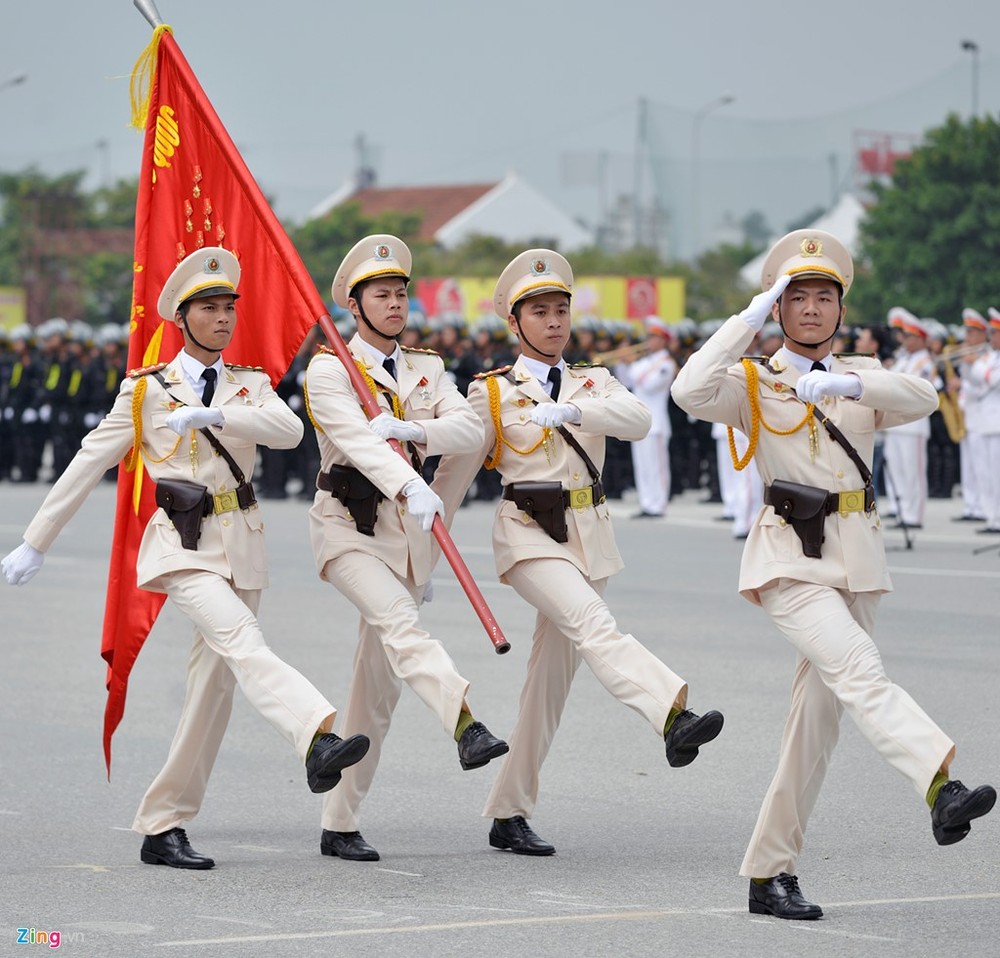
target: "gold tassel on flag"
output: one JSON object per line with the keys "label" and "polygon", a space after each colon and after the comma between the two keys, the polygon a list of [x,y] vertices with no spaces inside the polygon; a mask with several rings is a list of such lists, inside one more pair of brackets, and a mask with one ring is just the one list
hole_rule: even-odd
{"label": "gold tassel on flag", "polygon": [[160,39],[164,32],[174,33],[171,26],[163,24],[155,28],[150,42],[137,59],[130,80],[131,117],[130,126],[143,131],[146,125],[158,53]]}

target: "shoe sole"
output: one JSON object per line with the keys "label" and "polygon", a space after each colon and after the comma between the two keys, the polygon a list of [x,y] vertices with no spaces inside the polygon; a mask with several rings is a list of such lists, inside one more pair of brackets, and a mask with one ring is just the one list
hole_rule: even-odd
{"label": "shoe sole", "polygon": [[162,857],[146,851],[141,850],[140,855],[141,862],[148,864],[159,865],[189,870],[207,870],[213,868],[215,864],[214,860],[207,860],[203,863],[184,865],[173,863],[162,858]]}
{"label": "shoe sole", "polygon": [[497,746],[480,761],[473,763],[468,763],[460,758],[460,763],[463,770],[469,770],[485,766],[491,760],[509,752],[509,744],[503,743]]}
{"label": "shoe sole", "polygon": [[698,754],[700,746],[712,741],[719,735],[724,725],[724,716],[720,713],[701,717],[697,725],[680,746],[676,746],[667,749],[666,754],[667,760],[671,767],[683,767],[694,761]]}
{"label": "shoe sole", "polygon": [[784,920],[815,920],[823,917],[822,909],[817,906],[817,913],[793,915],[784,915],[778,914],[763,904],[754,900],[749,900],[749,913],[772,916]]}
{"label": "shoe sole", "polygon": [[960,820],[943,823],[933,827],[933,832],[935,839],[939,845],[948,845],[957,843],[963,840],[971,831],[970,821],[989,813],[994,807],[996,800],[996,793],[994,788],[976,790],[973,794],[974,800],[962,809],[962,816]]}
{"label": "shoe sole", "polygon": [[336,857],[346,860],[355,861],[379,861],[380,857],[379,853],[359,855],[350,855],[342,854],[332,847],[328,845],[321,844],[321,853],[323,856]]}
{"label": "shoe sole", "polygon": [[549,856],[555,854],[554,847],[544,849],[518,848],[509,843],[490,834],[489,839],[489,843],[491,847],[504,851],[510,851],[514,854],[525,855],[537,857]]}
{"label": "shoe sole", "polygon": [[341,750],[326,766],[308,775],[307,780],[310,790],[314,793],[323,793],[333,789],[341,780],[341,770],[359,762],[366,755],[370,745],[370,741],[366,739],[358,739],[351,747]]}

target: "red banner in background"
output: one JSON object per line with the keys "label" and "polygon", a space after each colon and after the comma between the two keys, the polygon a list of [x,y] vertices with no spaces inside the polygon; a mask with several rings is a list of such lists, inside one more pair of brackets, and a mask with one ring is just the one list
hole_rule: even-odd
{"label": "red banner in background", "polygon": [[[178,328],[158,315],[157,302],[165,281],[181,259],[203,246],[221,246],[234,252],[241,264],[236,333],[225,353],[226,362],[264,367],[275,385],[285,373],[307,332],[327,310],[305,267],[230,138],[173,38],[171,27],[160,26],[137,64],[133,79],[133,122],[145,129],[136,214],[133,298],[128,360],[129,369],[172,359],[183,344]],[[116,515],[101,652],[109,667],[103,741],[109,776],[111,738],[123,715],[129,673],[166,597],[137,588],[135,565],[142,534],[155,507],[152,481],[145,477],[141,458],[136,456],[134,472],[120,466]],[[142,87],[148,89],[148,105],[143,101]]]}

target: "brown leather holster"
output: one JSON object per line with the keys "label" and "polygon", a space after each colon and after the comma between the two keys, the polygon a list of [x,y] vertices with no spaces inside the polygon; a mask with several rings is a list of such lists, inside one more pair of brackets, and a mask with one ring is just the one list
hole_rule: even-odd
{"label": "brown leather holster", "polygon": [[345,506],[354,520],[358,533],[374,537],[378,505],[385,497],[377,487],[355,467],[334,464],[327,472],[320,472],[317,477],[317,487],[321,490],[329,492]]}
{"label": "brown leather holster", "polygon": [[776,480],[765,488],[764,501],[773,507],[776,513],[790,524],[801,541],[805,557],[821,558],[821,547],[824,540],[824,530],[829,494],[827,490],[785,480]]}

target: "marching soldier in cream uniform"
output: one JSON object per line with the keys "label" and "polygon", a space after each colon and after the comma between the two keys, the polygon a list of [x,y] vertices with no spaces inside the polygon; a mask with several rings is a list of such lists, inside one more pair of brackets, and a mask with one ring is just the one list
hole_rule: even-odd
{"label": "marching soldier in cream uniform", "polygon": [[686,710],[687,684],[630,635],[621,633],[603,597],[607,579],[622,569],[600,476],[607,435],[630,441],[642,439],[650,425],[650,411],[603,367],[569,368],[562,357],[570,336],[571,269],[566,259],[551,250],[533,249],[520,254],[505,268],[495,288],[494,307],[520,341],[521,355],[513,365],[479,375],[470,388],[469,400],[485,426],[485,444],[469,457],[444,456],[434,478],[452,516],[483,460],[500,473],[505,487],[493,526],[494,557],[501,582],[512,586],[538,612],[528,668],[510,750],[488,799],[483,815],[494,819],[488,840],[493,847],[528,855],[551,855],[555,850],[527,825],[536,804],[540,769],[552,742],[577,666],[584,661],[609,692],[644,718],[665,745],[669,764],[685,766],[722,730],[723,716],[716,711],[700,716]]}
{"label": "marching soldier in cream uniform", "polygon": [[[234,687],[238,684],[252,705],[288,740],[306,766],[311,791],[329,791],[339,782],[341,769],[363,758],[369,743],[363,735],[344,740],[330,732],[337,711],[304,677],[277,657],[266,644],[256,618],[261,590],[268,585],[262,519],[249,482],[238,483],[230,466],[202,430],[209,430],[246,477],[252,473],[258,443],[288,449],[303,435],[300,422],[272,390],[268,376],[260,370],[224,365],[220,354],[234,336],[240,267],[234,255],[220,248],[204,248],[186,257],[168,278],[158,302],[159,315],[181,328],[185,347],[171,362],[130,372],[110,412],[89,435],[28,526],[23,545],[2,560],[3,574],[12,585],[26,584],[41,567],[44,554],[106,472],[132,449],[157,487],[158,509],[147,524],[137,557],[137,581],[140,588],[167,594],[197,628],[187,671],[186,701],[167,761],[142,800],[132,828],[144,835],[142,862],[194,869],[213,868],[213,860],[192,850],[181,823],[197,815],[231,711]],[[182,538],[180,517],[167,516],[173,506],[161,495],[171,487],[183,495],[185,482],[193,499],[199,493],[193,545]]]}
{"label": "marching soldier in cream uniform", "polygon": [[[852,282],[853,266],[848,250],[831,234],[801,229],[782,238],[767,255],[762,274],[762,291],[741,314],[734,316],[685,364],[672,389],[676,402],[689,413],[758,435],[754,451],[765,486],[765,502],[743,552],[739,586],[742,596],[763,608],[798,652],[798,661],[777,771],[766,796],[740,872],[750,883],[749,911],[793,919],[819,918],[823,910],[803,897],[794,872],[808,821],[838,737],[840,717],[845,709],[877,751],[907,778],[930,807],[933,834],[940,845],[961,841],[970,831],[969,821],[991,810],[997,794],[990,785],[971,790],[947,777],[955,746],[903,690],[888,680],[871,636],[880,595],[891,589],[870,474],[874,429],[923,418],[937,405],[936,389],[921,377],[884,371],[876,358],[831,355],[830,344],[846,313],[841,300]],[[766,364],[740,358],[750,340],[772,313],[784,329],[785,345]]]}
{"label": "marching soldier in cream uniform", "polygon": [[[888,466],[887,472],[890,500],[897,513],[897,525],[920,529],[922,525],[928,493],[928,465],[927,446],[931,433],[929,414],[890,428],[885,434],[884,456]],[[902,307],[895,307],[890,314],[890,324],[899,330],[901,345],[891,370],[895,373],[916,376],[934,386],[937,378],[936,366],[927,345],[929,331],[927,325]]]}
{"label": "marching soldier in cream uniform", "polygon": [[676,343],[676,334],[664,320],[657,316],[648,316],[645,321],[646,342],[649,350],[648,354],[627,365],[623,364],[621,380],[651,412],[651,426],[645,438],[631,442],[631,452],[639,509],[638,518],[665,516],[670,495],[671,477],[668,452],[671,433],[671,426],[667,409],[670,388],[678,368],[669,348]]}
{"label": "marching soldier in cream uniform", "polygon": [[[332,284],[335,304],[353,312],[358,328],[348,347],[384,413],[368,422],[343,365],[333,352],[325,348],[313,358],[306,373],[306,400],[319,443],[321,469],[310,517],[311,538],[319,575],[349,598],[362,614],[344,728],[368,735],[372,746],[367,758],[345,774],[343,784],[323,805],[321,853],[352,860],[379,860],[379,854],[358,831],[360,806],[371,785],[402,684],[406,682],[437,717],[446,733],[455,739],[462,768],[478,768],[507,751],[507,745],[474,720],[466,702],[468,686],[442,645],[421,627],[417,609],[428,587],[433,563],[431,529],[435,515],[444,513],[441,501],[418,473],[425,457],[480,449],[483,433],[480,421],[446,373],[442,359],[431,351],[399,348],[398,338],[406,325],[411,254],[401,239],[385,234],[363,238],[345,257]],[[403,443],[412,460],[404,460],[385,440],[393,438]]]}

